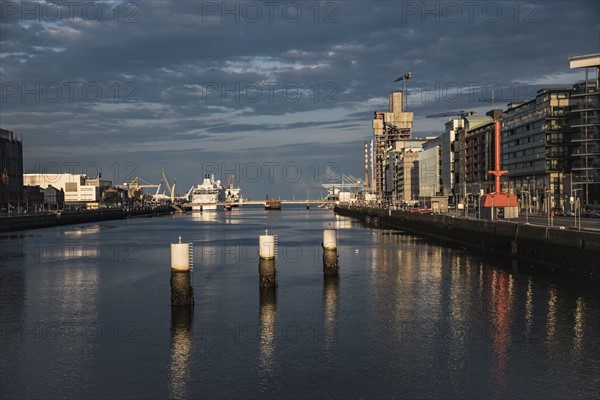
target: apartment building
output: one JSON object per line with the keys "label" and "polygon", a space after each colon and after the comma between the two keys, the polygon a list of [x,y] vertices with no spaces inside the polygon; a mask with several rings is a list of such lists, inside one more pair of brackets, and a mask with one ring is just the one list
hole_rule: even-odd
{"label": "apartment building", "polygon": [[508,170],[510,190],[515,192],[519,198],[524,191],[530,193],[533,205],[539,210],[546,210],[550,207],[564,207],[569,195],[569,181],[565,181],[570,169],[570,148],[574,130],[571,126],[571,88],[547,88],[538,90],[535,99],[522,103],[510,103],[502,118],[502,168]]}

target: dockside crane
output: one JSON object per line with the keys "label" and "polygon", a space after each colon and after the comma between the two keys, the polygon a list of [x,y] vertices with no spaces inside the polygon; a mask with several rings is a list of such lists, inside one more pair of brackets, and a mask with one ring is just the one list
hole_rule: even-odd
{"label": "dockside crane", "polygon": [[[129,182],[125,182],[124,186],[126,186],[128,191],[128,196],[131,198],[138,198],[143,197],[143,189],[148,188],[159,188],[160,185],[153,184],[137,176],[132,178]],[[142,182],[142,184],[139,183]]]}
{"label": "dockside crane", "polygon": [[169,183],[169,181],[164,170],[165,169],[161,169],[163,180],[168,191],[171,199],[171,202],[174,203],[175,198],[175,194],[176,178],[174,181],[172,187]]}
{"label": "dockside crane", "polygon": [[478,100],[478,102],[490,103],[493,108],[495,103],[522,103],[526,100],[515,98],[502,98],[500,97],[496,98],[493,90],[492,89],[491,96],[488,100],[488,98],[484,96],[484,98]]}
{"label": "dockside crane", "polygon": [[476,113],[475,111],[455,110],[456,111],[451,111],[443,113],[427,115],[426,118],[437,118],[453,116],[458,116],[462,118],[466,117],[467,116],[475,115]]}

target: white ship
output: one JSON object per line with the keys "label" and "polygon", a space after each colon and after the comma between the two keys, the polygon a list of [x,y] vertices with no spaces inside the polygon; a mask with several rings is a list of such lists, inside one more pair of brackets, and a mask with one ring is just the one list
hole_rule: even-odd
{"label": "white ship", "polygon": [[237,188],[234,187],[235,180],[232,174],[227,180],[224,191],[224,195],[225,201],[229,206],[234,207],[238,207],[241,201],[241,190],[239,187]]}
{"label": "white ship", "polygon": [[192,211],[204,211],[217,210],[217,203],[222,201],[223,189],[219,180],[215,181],[213,175],[206,174],[202,183],[193,188],[191,196]]}

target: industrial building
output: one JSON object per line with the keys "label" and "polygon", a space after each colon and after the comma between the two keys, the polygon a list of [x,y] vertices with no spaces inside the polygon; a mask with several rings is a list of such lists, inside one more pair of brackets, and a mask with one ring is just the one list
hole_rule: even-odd
{"label": "industrial building", "polygon": [[9,203],[14,205],[24,201],[23,182],[23,152],[22,139],[18,139],[12,130],[0,129],[0,208],[5,209],[9,209]]}
{"label": "industrial building", "polygon": [[389,111],[385,112],[375,111],[372,124],[374,139],[374,157],[375,161],[373,167],[374,177],[371,188],[378,197],[383,198],[386,190],[385,175],[385,166],[386,152],[390,149],[394,148],[397,141],[411,138],[413,123],[413,112],[406,112],[403,100],[404,93],[399,91],[389,93]]}
{"label": "industrial building", "polygon": [[50,186],[64,191],[64,203],[71,205],[81,205],[90,208],[98,207],[101,201],[103,191],[112,185],[111,181],[101,179],[100,177],[96,178],[89,178],[83,174],[62,174],[37,173],[33,174],[24,174],[24,181],[26,185],[33,186],[39,186],[44,189]]}
{"label": "industrial building", "polygon": [[418,200],[419,189],[418,184],[418,178],[419,168],[418,164],[419,154],[422,150],[422,145],[428,140],[424,139],[407,139],[397,141],[394,147],[390,149],[386,152],[385,165],[386,186],[385,195],[387,199],[394,204],[409,203]]}

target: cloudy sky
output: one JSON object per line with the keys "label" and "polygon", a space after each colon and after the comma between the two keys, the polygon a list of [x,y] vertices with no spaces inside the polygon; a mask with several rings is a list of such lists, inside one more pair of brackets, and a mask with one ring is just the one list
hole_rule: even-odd
{"label": "cloudy sky", "polygon": [[1,126],[23,136],[26,171],[69,172],[95,174],[100,169],[104,177],[120,183],[135,175],[158,184],[162,167],[184,192],[206,172],[215,172],[218,178],[233,172],[248,197],[261,198],[267,193],[288,197],[319,196],[318,184],[338,173],[362,177],[364,141],[370,137],[373,111],[387,109],[387,92],[403,88],[392,81],[410,70],[414,76],[409,82],[409,111],[415,112],[415,135],[441,133],[445,119],[424,119],[429,114],[457,110],[487,111],[491,94],[502,100],[528,99],[542,86],[570,85],[584,78],[582,71],[570,71],[567,57],[600,52],[600,3],[595,1],[471,2],[353,1],[284,1],[230,2],[180,1],[14,2],[2,0],[0,38]]}

